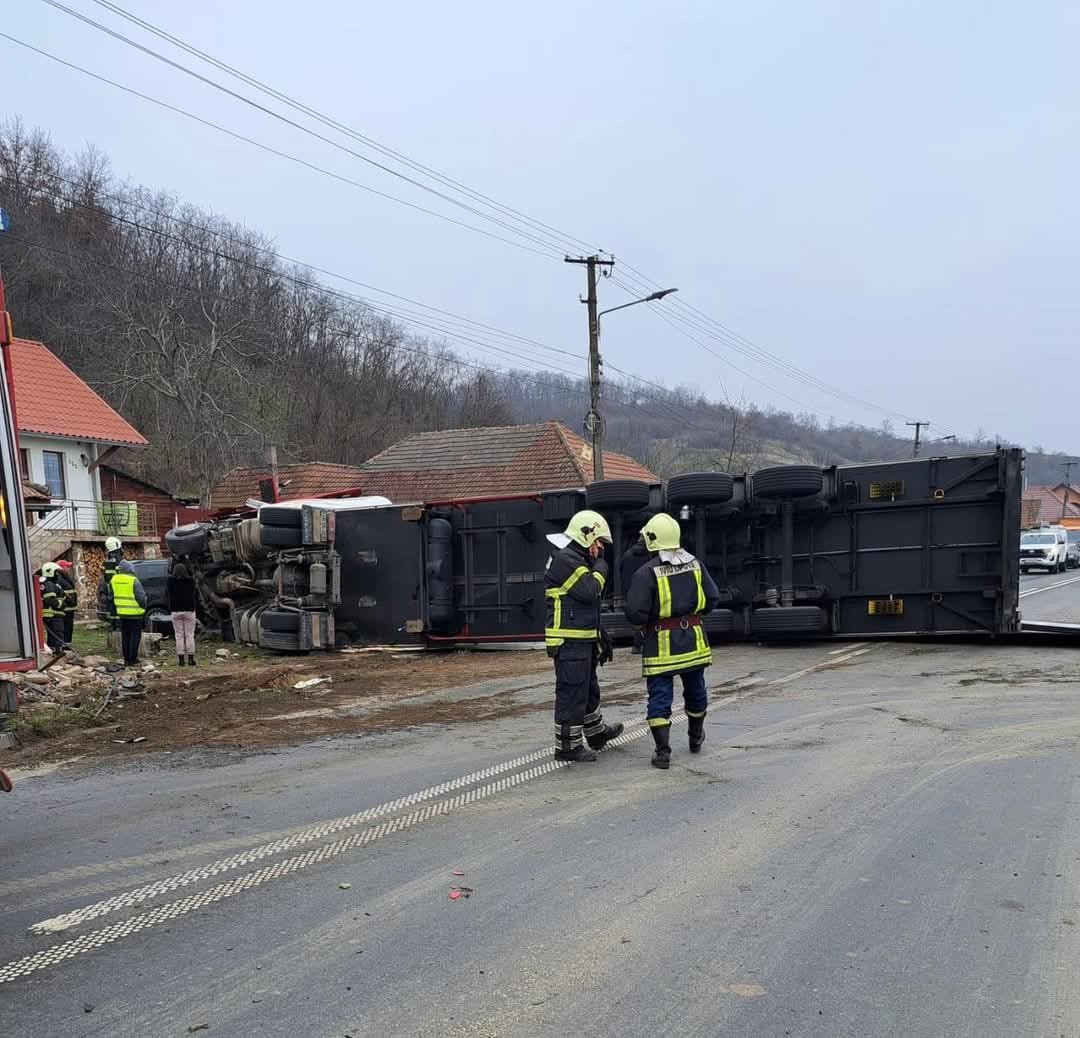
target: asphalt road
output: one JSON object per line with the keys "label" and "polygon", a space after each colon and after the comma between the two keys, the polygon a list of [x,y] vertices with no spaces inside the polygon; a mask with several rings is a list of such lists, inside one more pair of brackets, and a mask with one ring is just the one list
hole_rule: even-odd
{"label": "asphalt road", "polygon": [[[472,727],[433,727],[389,737],[342,740],[255,756],[200,753],[145,758],[127,767],[73,766],[20,779],[16,794],[0,798],[0,1034],[7,1036],[434,1036],[638,1035],[1012,1038],[1080,1035],[1080,755],[1080,656],[1074,648],[887,644],[718,649],[705,750],[692,758],[677,726],[673,767],[665,774],[650,768],[648,740],[639,724],[592,766],[555,767],[548,759],[549,715],[540,712]],[[625,655],[605,677],[612,688],[633,689],[635,660]],[[612,712],[630,722],[641,710],[622,705]],[[472,890],[451,901],[452,885]]]}
{"label": "asphalt road", "polygon": [[1021,576],[1021,611],[1024,619],[1048,622],[1080,623],[1080,570],[1068,570],[1063,574],[1050,574],[1034,573]]}

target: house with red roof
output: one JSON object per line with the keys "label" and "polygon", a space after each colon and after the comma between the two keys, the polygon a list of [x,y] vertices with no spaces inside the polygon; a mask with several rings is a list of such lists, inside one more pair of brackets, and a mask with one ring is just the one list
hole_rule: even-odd
{"label": "house with red roof", "polygon": [[113,501],[102,484],[102,465],[116,449],[146,447],[148,441],[41,342],[14,337],[10,349],[22,479],[36,488],[35,495],[27,499],[33,565],[71,553],[75,541],[97,543],[114,534],[133,544],[157,541],[156,530],[148,530],[134,501]]}
{"label": "house with red roof", "polygon": [[[592,481],[592,446],[559,421],[541,423],[500,427],[453,429],[416,434],[395,444],[361,465],[363,493],[386,497],[395,502],[432,502],[583,487]],[[631,457],[604,450],[604,478],[658,483],[660,478]]]}

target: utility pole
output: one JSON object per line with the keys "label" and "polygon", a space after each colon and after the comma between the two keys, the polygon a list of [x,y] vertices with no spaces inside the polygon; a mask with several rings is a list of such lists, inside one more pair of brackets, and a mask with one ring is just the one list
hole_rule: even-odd
{"label": "utility pole", "polygon": [[914,422],[907,422],[906,425],[915,428],[912,458],[918,458],[920,452],[921,438],[921,428],[929,428],[931,423],[928,421],[916,421]]}
{"label": "utility pole", "polygon": [[597,254],[586,257],[565,257],[565,262],[574,264],[585,265],[587,269],[587,296],[582,301],[588,309],[590,409],[586,417],[586,427],[589,433],[593,455],[593,481],[603,480],[603,440],[602,419],[600,410],[601,362],[599,352],[599,328],[597,290],[597,268],[607,268],[607,274],[614,267],[614,261],[603,261]]}
{"label": "utility pole", "polygon": [[1065,519],[1068,513],[1070,489],[1071,477],[1071,471],[1076,462],[1069,461],[1061,464],[1065,471],[1065,485],[1064,496],[1061,519]]}

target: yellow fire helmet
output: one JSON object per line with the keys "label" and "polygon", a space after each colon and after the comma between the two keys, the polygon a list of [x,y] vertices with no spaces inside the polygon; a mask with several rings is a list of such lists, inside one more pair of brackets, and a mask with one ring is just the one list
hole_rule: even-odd
{"label": "yellow fire helmet", "polygon": [[612,536],[608,523],[601,514],[591,510],[584,510],[575,514],[571,519],[565,531],[565,536],[583,548],[588,549],[598,540],[608,544],[612,543]]}
{"label": "yellow fire helmet", "polygon": [[45,562],[41,568],[41,575],[45,578],[50,578],[55,577],[59,569],[56,563],[52,562]]}
{"label": "yellow fire helmet", "polygon": [[115,537],[108,537],[105,542],[105,550],[110,553],[121,550],[121,542],[119,538]]}
{"label": "yellow fire helmet", "polygon": [[650,519],[642,529],[642,535],[649,551],[655,552],[663,550],[676,550],[680,548],[681,532],[678,522],[671,516],[665,513],[659,513]]}

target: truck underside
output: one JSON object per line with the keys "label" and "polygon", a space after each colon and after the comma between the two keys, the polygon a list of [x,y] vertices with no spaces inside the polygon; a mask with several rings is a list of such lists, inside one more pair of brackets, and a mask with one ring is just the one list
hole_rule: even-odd
{"label": "truck underside", "polygon": [[617,638],[633,633],[623,616],[620,558],[650,516],[664,509],[681,519],[684,545],[704,560],[722,591],[722,604],[705,625],[714,640],[967,634],[1003,636],[1020,630],[1018,565],[1023,452],[1004,448],[990,454],[849,467],[782,466],[743,476],[702,472],[673,478],[664,486],[614,480],[562,491],[488,499],[394,505],[374,499],[333,499],[263,505],[256,513],[175,529],[166,538],[173,556],[190,562],[197,577],[205,623],[231,638],[282,651],[330,649],[356,642],[445,644],[541,640],[544,617],[543,573],[551,550],[546,535],[561,532],[572,513],[588,505],[606,514],[613,528],[611,599],[602,622]]}

